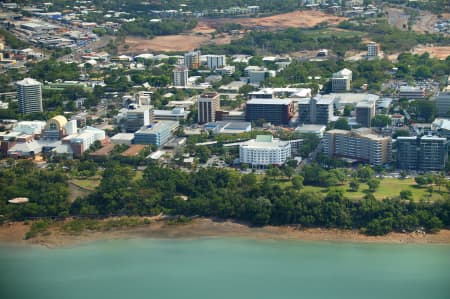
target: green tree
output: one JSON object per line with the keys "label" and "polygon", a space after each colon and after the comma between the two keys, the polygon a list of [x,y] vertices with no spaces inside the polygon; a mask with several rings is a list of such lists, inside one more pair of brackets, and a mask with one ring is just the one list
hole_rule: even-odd
{"label": "green tree", "polygon": [[294,176],[293,176],[291,180],[292,182],[293,187],[298,190],[303,188],[303,184],[304,178],[302,176],[298,175]]}
{"label": "green tree", "polygon": [[427,185],[432,183],[433,182],[432,177],[431,177],[428,175],[419,175],[421,176],[416,176],[414,179],[417,184],[421,187],[423,187]]}
{"label": "green tree", "polygon": [[276,178],[280,176],[281,174],[281,172],[279,168],[277,167],[272,167],[270,168],[266,171],[266,174],[271,177]]}
{"label": "green tree", "polygon": [[374,172],[370,167],[366,166],[360,166],[357,171],[357,176],[362,182],[366,182],[372,178],[374,176]]}
{"label": "green tree", "polygon": [[375,192],[377,188],[378,188],[380,184],[380,180],[376,179],[371,179],[367,181],[367,185],[368,185],[370,193],[371,192]]}
{"label": "green tree", "polygon": [[293,168],[289,166],[285,166],[284,168],[283,166],[283,173],[290,179],[293,175],[295,172],[294,168]]}
{"label": "green tree", "polygon": [[341,117],[335,122],[334,127],[336,129],[346,130],[350,130],[350,126],[346,118]]}
{"label": "green tree", "polygon": [[354,105],[348,104],[346,105],[345,105],[344,109],[343,116],[350,117],[354,107],[352,106]]}
{"label": "green tree", "polygon": [[350,190],[353,192],[357,192],[359,189],[359,182],[356,180],[351,180],[349,184]]}
{"label": "green tree", "polygon": [[411,190],[402,190],[400,193],[400,198],[403,200],[411,200],[413,199],[413,195]]}
{"label": "green tree", "polygon": [[391,124],[391,119],[388,115],[384,115],[381,114],[377,115],[372,119],[371,124],[372,127],[385,127]]}
{"label": "green tree", "polygon": [[432,102],[428,100],[419,100],[415,102],[417,114],[417,116],[423,118],[426,122],[430,122],[434,119],[435,115],[435,110],[436,110],[434,102]]}

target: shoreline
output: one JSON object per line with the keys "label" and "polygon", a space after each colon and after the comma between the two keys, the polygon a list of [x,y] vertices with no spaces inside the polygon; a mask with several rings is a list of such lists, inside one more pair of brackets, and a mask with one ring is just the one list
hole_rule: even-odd
{"label": "shoreline", "polygon": [[222,221],[217,221],[207,218],[199,218],[183,224],[170,224],[166,221],[153,221],[149,224],[128,228],[106,231],[92,231],[86,230],[79,234],[68,234],[60,231],[56,224],[49,229],[50,234],[41,235],[25,241],[24,236],[31,226],[20,222],[16,222],[0,225],[0,246],[41,246],[51,248],[75,246],[97,241],[137,238],[152,239],[189,239],[221,237],[226,238],[242,238],[258,240],[269,240],[280,241],[285,240],[300,241],[334,242],[357,243],[402,244],[450,244],[450,230],[445,229],[435,234],[407,233],[390,233],[384,236],[369,236],[361,234],[358,230],[350,230],[315,228],[298,229],[292,226],[277,226],[251,227],[244,224],[226,220]]}

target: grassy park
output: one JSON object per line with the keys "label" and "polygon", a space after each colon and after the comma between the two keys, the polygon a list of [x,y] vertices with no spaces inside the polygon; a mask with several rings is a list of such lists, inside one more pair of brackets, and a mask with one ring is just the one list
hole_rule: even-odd
{"label": "grassy park", "polygon": [[[381,200],[388,197],[395,197],[399,196],[400,192],[404,190],[410,190],[413,196],[413,200],[417,201],[422,200],[429,200],[433,201],[442,199],[448,197],[448,189],[444,186],[440,187],[433,185],[422,187],[415,182],[413,178],[407,178],[403,179],[397,178],[381,178],[379,186],[373,194],[375,198]],[[351,191],[349,185],[349,181],[346,181],[343,185],[336,187],[331,187],[344,190],[344,194],[348,199],[356,200],[364,198],[369,189],[367,183],[360,183],[358,191]],[[72,183],[84,189],[93,190],[98,187],[101,181],[101,176],[97,175],[90,178],[77,178],[71,179]],[[322,193],[328,192],[329,188],[325,187],[307,185],[302,188],[302,191],[314,191]],[[292,188],[292,182],[286,177],[279,177],[277,180],[281,187],[286,188]],[[142,171],[136,171],[133,180],[138,181],[142,179],[143,173]],[[262,181],[264,175],[258,175],[258,181]]]}
{"label": "grassy park", "polygon": [[[438,186],[424,187],[419,187],[412,178],[401,179],[393,178],[382,178],[379,186],[373,195],[380,200],[387,197],[394,197],[399,196],[400,192],[404,190],[410,190],[413,195],[413,199],[416,201],[423,199],[432,200],[439,200],[443,198],[443,195],[448,193],[445,187],[441,187],[439,192]],[[350,191],[349,183],[347,181],[344,186],[338,187],[345,191],[345,196],[351,199],[361,199],[365,196],[365,192],[368,188],[367,184],[361,183],[357,192]],[[327,192],[328,189],[324,187],[308,186],[304,186],[303,190],[322,192]],[[286,184],[286,186],[290,185],[290,182]],[[430,193],[430,188],[434,191]]]}

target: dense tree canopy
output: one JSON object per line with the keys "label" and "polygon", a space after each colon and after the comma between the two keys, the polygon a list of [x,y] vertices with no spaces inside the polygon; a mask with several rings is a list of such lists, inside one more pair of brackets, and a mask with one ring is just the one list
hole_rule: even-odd
{"label": "dense tree canopy", "polygon": [[[30,161],[22,161],[15,165],[0,170],[0,213],[12,219],[21,219],[22,217],[54,215],[65,216],[70,214],[79,215],[154,215],[161,212],[186,216],[197,215],[212,217],[230,218],[246,221],[255,225],[280,224],[295,224],[309,227],[313,226],[347,228],[360,228],[368,234],[384,234],[393,230],[413,230],[421,226],[430,231],[437,230],[444,226],[450,225],[450,199],[432,203],[422,202],[418,203],[401,201],[409,196],[406,193],[392,199],[376,200],[369,194],[365,200],[352,201],[346,198],[339,186],[347,177],[342,170],[334,169],[328,172],[315,164],[305,166],[302,171],[302,176],[296,175],[292,176],[292,188],[281,188],[277,177],[264,176],[260,181],[254,174],[241,174],[233,170],[208,168],[189,173],[149,163],[141,179],[135,180],[134,170],[129,166],[121,165],[116,159],[106,163],[101,184],[93,193],[85,198],[79,198],[72,205],[68,201],[67,177],[58,170],[37,170]],[[368,180],[371,189],[376,189],[380,181],[371,179],[372,173],[366,168],[361,168],[356,175],[362,180]],[[301,190],[303,182],[307,184],[316,184],[331,186],[326,194]],[[30,203],[23,205],[7,204],[7,200],[16,196],[25,196],[30,198]],[[75,167],[82,172],[93,170],[91,162],[84,162]],[[278,172],[275,176],[282,176],[283,172]],[[72,162],[68,166],[73,167]]]}

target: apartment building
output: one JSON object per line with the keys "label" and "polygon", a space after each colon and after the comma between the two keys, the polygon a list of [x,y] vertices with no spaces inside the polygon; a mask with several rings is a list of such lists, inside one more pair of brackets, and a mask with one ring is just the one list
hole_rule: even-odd
{"label": "apartment building", "polygon": [[207,65],[209,69],[214,69],[221,68],[225,66],[226,66],[226,56],[224,55],[206,55]]}
{"label": "apartment building", "polygon": [[184,66],[185,66],[189,69],[197,69],[200,67],[201,63],[201,52],[199,51],[193,51],[184,54]]}
{"label": "apartment building", "polygon": [[427,171],[440,170],[444,169],[448,159],[448,143],[446,138],[444,138],[433,136],[425,136],[419,137],[416,136],[412,137],[398,137],[396,140],[396,165],[398,169],[410,170]]}
{"label": "apartment building", "polygon": [[352,131],[342,130],[331,130],[326,132],[324,136],[324,143],[323,152],[331,157],[342,157],[356,160],[368,163],[372,165],[382,165],[391,162],[392,150],[392,139],[389,137],[383,137],[373,134],[371,130],[367,129],[357,129]]}

